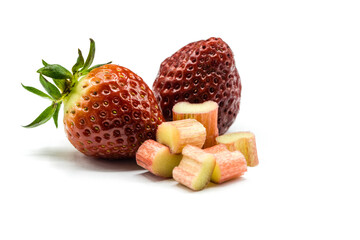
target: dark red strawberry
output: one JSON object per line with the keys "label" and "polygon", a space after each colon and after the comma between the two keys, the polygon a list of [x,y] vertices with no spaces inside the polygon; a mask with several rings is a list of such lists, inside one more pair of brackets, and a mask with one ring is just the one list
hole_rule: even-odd
{"label": "dark red strawberry", "polygon": [[[36,94],[50,99],[52,103],[34,122],[24,127],[35,127],[44,123],[53,117],[57,126],[58,112],[63,101],[64,103],[64,123],[67,136],[70,142],[80,151],[86,155],[110,159],[133,158],[137,150],[146,139],[154,139],[157,126],[164,121],[163,117],[151,90],[140,77],[128,69],[114,64],[98,65],[90,69],[95,49],[94,43],[91,39],[91,46],[89,55],[85,63],[79,50],[79,60],[73,68],[73,74],[59,65],[51,65],[44,62],[44,67],[38,70],[40,74],[40,80],[49,95],[31,87],[23,86],[28,90]],[[45,79],[43,75],[53,78],[57,87]]]}
{"label": "dark red strawberry", "polygon": [[172,121],[172,108],[176,102],[186,101],[192,103],[200,103],[205,101],[212,100],[219,104],[219,113],[218,120],[219,134],[225,133],[234,121],[239,111],[241,92],[241,84],[240,77],[236,68],[233,53],[229,46],[221,38],[211,38],[209,39],[191,43],[182,48],[170,57],[164,60],[161,65],[158,75],[153,85],[154,93],[164,116],[167,121]]}

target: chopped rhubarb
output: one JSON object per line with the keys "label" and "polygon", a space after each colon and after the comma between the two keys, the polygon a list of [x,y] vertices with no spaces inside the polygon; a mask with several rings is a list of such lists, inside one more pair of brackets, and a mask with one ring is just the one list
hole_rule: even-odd
{"label": "chopped rhubarb", "polygon": [[217,143],[221,144],[225,144],[227,148],[231,151],[237,150],[241,152],[245,157],[247,162],[247,165],[252,167],[258,165],[259,161],[258,160],[257,150],[255,136],[253,133],[249,132],[237,132],[235,133],[231,133],[220,136],[219,135],[216,139]]}
{"label": "chopped rhubarb", "polygon": [[227,149],[225,145],[220,144],[214,146],[210,148],[204,149],[205,152],[210,153],[214,155],[216,161],[216,165],[211,178],[211,181],[217,183],[222,183],[231,179],[236,178],[244,174],[247,170],[247,165],[245,157],[238,151],[234,151],[232,152]]}
{"label": "chopped rhubarb", "polygon": [[204,144],[206,136],[206,129],[201,123],[194,119],[185,119],[183,120],[174,121],[168,122],[164,122],[160,124],[157,130],[156,137],[158,142],[168,146],[170,149],[171,153],[177,154],[181,153],[183,148],[188,144],[201,148]]}
{"label": "chopped rhubarb", "polygon": [[205,148],[210,147],[216,145],[216,141],[215,139],[218,135],[218,129],[217,125],[218,117],[218,103],[211,101],[207,101],[202,103],[198,103],[180,102],[174,105],[173,110],[173,120],[190,119],[195,119],[199,121],[206,129],[206,138],[205,143],[203,147]]}
{"label": "chopped rhubarb", "polygon": [[174,168],[178,165],[182,157],[182,154],[171,154],[169,148],[153,140],[147,140],[140,146],[136,154],[136,161],[138,165],[150,171],[155,175],[163,177],[172,177],[172,172]]}
{"label": "chopped rhubarb", "polygon": [[197,147],[189,145],[186,145],[183,149],[182,153],[183,157],[179,165],[173,169],[173,178],[178,182],[186,186],[195,191],[203,189],[209,182],[213,172],[215,165],[215,158],[213,154],[206,153],[205,151]]}

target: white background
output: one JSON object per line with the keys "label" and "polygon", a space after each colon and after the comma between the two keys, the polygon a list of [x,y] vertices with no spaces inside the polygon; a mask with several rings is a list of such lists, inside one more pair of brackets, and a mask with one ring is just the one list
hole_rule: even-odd
{"label": "white background", "polygon": [[[360,239],[359,155],[360,51],[360,10],[358,1],[210,1],[59,1],[33,1],[2,1],[0,11],[1,36],[0,41],[1,96],[0,219],[0,239],[241,239]],[[162,61],[187,43],[211,37],[220,37],[232,47],[243,86],[240,113],[230,131],[251,130],[256,134],[260,164],[246,173],[244,177],[218,186],[212,184],[201,192],[193,192],[170,180],[161,180],[141,169],[132,161],[109,163],[90,159],[77,152],[66,139],[62,125],[56,130],[52,121],[36,129],[25,129],[20,126],[30,123],[49,103],[21,88],[20,83],[40,87],[36,70],[41,67],[41,59],[71,68],[77,58],[77,47],[87,54],[90,36],[97,44],[96,64],[111,60],[136,72],[151,86]]]}

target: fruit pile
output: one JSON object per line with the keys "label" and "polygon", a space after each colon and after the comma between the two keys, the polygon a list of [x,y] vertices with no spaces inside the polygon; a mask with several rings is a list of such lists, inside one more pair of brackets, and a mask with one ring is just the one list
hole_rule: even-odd
{"label": "fruit pile", "polygon": [[[212,101],[208,101],[203,103],[195,104],[179,102],[173,108],[173,121],[165,122],[159,125],[156,134],[156,141],[152,140],[147,140],[141,145],[136,154],[136,160],[138,165],[148,170],[155,175],[162,177],[172,177],[178,182],[188,187],[193,190],[201,190],[208,184],[210,180],[215,183],[222,183],[240,176],[244,174],[247,170],[247,166],[256,166],[258,163],[255,135],[250,132],[240,132],[227,134],[216,137],[217,131],[215,131],[215,135],[208,135],[217,129],[218,105]],[[215,141],[208,142],[209,138]]]}
{"label": "fruit pile", "polygon": [[241,83],[232,52],[228,45],[220,38],[211,38],[188,44],[162,62],[152,90],[138,75],[126,68],[109,62],[92,66],[95,54],[95,43],[91,38],[89,54],[85,60],[79,48],[77,60],[70,71],[58,64],[50,64],[42,60],[43,67],[38,70],[40,82],[46,93],[33,87],[21,85],[27,90],[51,101],[50,105],[31,123],[23,127],[32,128],[41,125],[52,119],[57,127],[60,108],[64,105],[64,123],[66,135],[73,146],[87,156],[108,159],[136,158],[138,164],[158,176],[171,177],[194,190],[202,189],[210,179],[214,182],[220,183],[241,175],[246,171],[246,165],[253,166],[258,165],[255,140],[253,133],[246,132],[223,135],[233,123],[239,111],[241,92]]}

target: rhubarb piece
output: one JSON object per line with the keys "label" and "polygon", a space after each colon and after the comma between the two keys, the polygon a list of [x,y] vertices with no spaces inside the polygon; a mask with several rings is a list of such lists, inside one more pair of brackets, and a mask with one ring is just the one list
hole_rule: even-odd
{"label": "rhubarb piece", "polygon": [[231,133],[220,136],[216,138],[217,143],[221,144],[225,144],[227,148],[231,151],[237,150],[241,152],[245,157],[247,162],[247,165],[253,167],[259,164],[256,145],[255,136],[253,133],[249,132],[237,132],[235,133]]}
{"label": "rhubarb piece", "polygon": [[183,149],[182,153],[183,157],[179,165],[173,169],[173,178],[178,182],[186,186],[195,191],[203,189],[209,182],[213,172],[215,165],[215,158],[213,154],[206,153],[205,151],[197,147],[189,145],[186,145]]}
{"label": "rhubarb piece", "polygon": [[214,146],[210,148],[204,149],[205,152],[213,154],[216,160],[216,164],[213,173],[211,177],[211,181],[215,183],[222,183],[224,182],[240,176],[244,174],[247,170],[247,163],[245,158],[241,152],[237,151],[232,152],[228,150],[224,144],[219,144]]}
{"label": "rhubarb piece", "polygon": [[158,142],[168,146],[173,154],[177,154],[181,153],[183,148],[188,144],[201,148],[204,144],[206,136],[206,129],[201,123],[194,119],[186,119],[182,120],[168,122],[164,122],[160,124],[157,130],[156,138]]}
{"label": "rhubarb piece", "polygon": [[176,154],[171,154],[168,147],[161,144],[153,140],[147,140],[140,146],[136,154],[136,161],[138,165],[150,171],[155,175],[162,177],[172,177],[172,172],[174,168],[178,165],[183,155],[179,154],[175,155]]}
{"label": "rhubarb piece", "polygon": [[215,140],[218,135],[217,118],[218,120],[218,104],[213,101],[207,101],[203,103],[198,103],[180,102],[174,105],[173,109],[173,120],[190,119],[195,119],[199,121],[206,129],[206,139],[203,148],[207,148],[216,145],[216,140]]}

